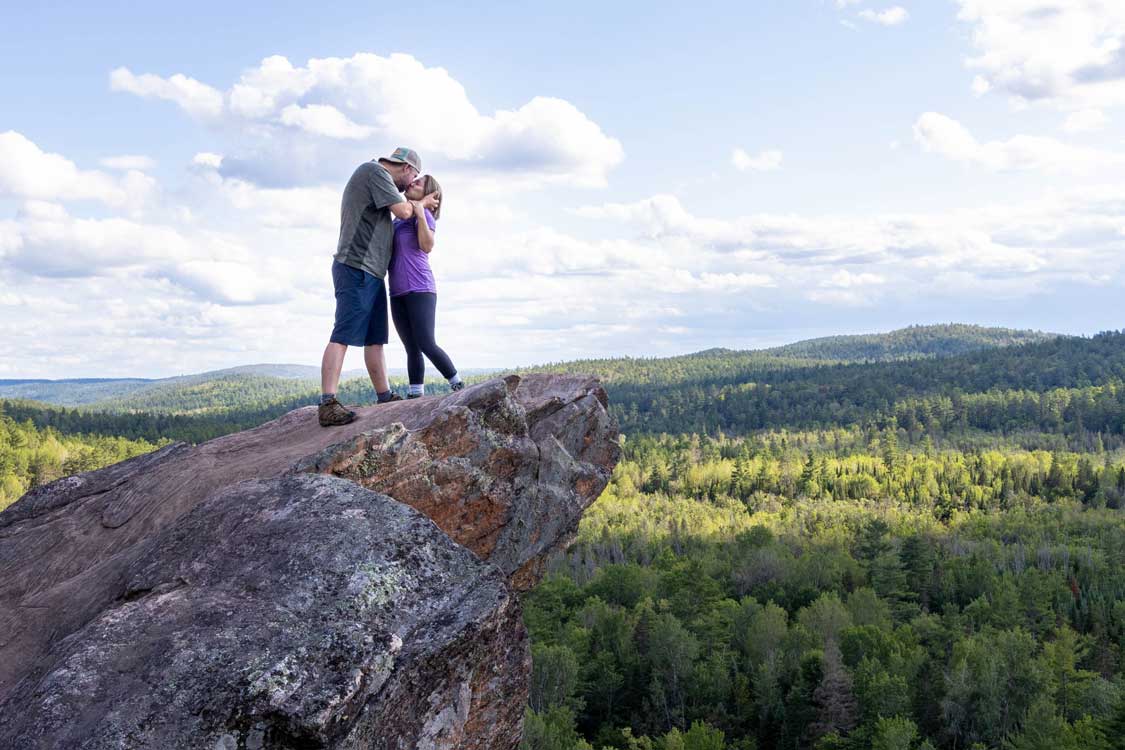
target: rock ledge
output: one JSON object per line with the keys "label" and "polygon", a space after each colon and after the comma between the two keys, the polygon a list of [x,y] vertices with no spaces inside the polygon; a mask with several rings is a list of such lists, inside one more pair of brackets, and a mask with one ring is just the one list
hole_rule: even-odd
{"label": "rock ledge", "polygon": [[569,542],[584,509],[601,493],[618,458],[617,430],[606,412],[606,395],[594,378],[533,374],[492,380],[447,396],[363,408],[355,424],[327,430],[317,426],[314,407],[295,410],[268,424],[193,447],[177,444],[145,456],[39,488],[0,514],[0,746],[102,748],[181,747],[232,748],[513,748],[518,744],[530,662],[516,591],[535,585],[547,555]]}

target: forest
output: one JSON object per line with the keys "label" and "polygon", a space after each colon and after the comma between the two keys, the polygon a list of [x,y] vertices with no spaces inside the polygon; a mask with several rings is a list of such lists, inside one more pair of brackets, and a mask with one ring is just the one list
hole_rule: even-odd
{"label": "forest", "polygon": [[167,438],[151,441],[104,434],[67,434],[50,427],[40,428],[29,420],[17,421],[0,406],[0,511],[14,502],[31,488],[67,476],[95,469],[149,452],[169,442]]}
{"label": "forest", "polygon": [[928,437],[913,445],[904,429],[892,426],[796,433],[776,432],[748,437],[626,436],[624,457],[605,493],[584,517],[576,545],[554,561],[551,576],[525,598],[525,617],[535,645],[533,683],[524,748],[744,748],[1117,748],[1125,735],[1122,652],[1125,641],[1125,525],[1125,455],[1024,449],[936,447]]}

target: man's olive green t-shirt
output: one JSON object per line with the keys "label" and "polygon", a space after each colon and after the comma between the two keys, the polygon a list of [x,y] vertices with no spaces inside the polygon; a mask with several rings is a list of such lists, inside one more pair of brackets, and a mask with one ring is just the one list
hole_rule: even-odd
{"label": "man's olive green t-shirt", "polygon": [[341,208],[341,227],[335,260],[354,268],[366,271],[379,278],[385,277],[392,253],[393,239],[393,216],[389,210],[389,206],[407,201],[396,187],[389,173],[376,160],[359,165],[344,189]]}

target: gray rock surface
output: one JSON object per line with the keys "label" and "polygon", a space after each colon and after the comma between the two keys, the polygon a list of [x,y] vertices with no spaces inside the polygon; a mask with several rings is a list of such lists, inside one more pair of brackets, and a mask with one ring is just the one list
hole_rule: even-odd
{"label": "gray rock surface", "polygon": [[535,374],[496,379],[448,396],[361,408],[358,421],[342,428],[320,429],[313,408],[298,409],[268,424],[196,446],[174,445],[148,455],[39,488],[0,514],[0,746],[57,747],[193,747],[204,736],[210,747],[513,747],[526,694],[527,644],[511,589],[534,585],[546,556],[568,542],[584,509],[600,494],[618,457],[617,431],[605,411],[605,393],[594,378]]}
{"label": "gray rock surface", "polygon": [[21,748],[215,747],[508,748],[517,745],[529,663],[519,605],[500,572],[454,542],[422,514],[398,502],[333,477],[300,475],[240,483],[216,492],[169,528],[147,541],[123,574],[126,585],[119,599],[57,645],[42,679],[22,681],[0,714],[0,745]]}

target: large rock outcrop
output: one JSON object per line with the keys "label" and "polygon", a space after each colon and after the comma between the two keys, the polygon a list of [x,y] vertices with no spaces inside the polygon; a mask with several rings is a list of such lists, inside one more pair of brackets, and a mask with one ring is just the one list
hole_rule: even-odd
{"label": "large rock outcrop", "polygon": [[518,741],[530,656],[513,590],[534,584],[546,556],[569,540],[584,509],[600,493],[618,456],[615,428],[605,412],[605,393],[592,378],[533,375],[496,379],[449,396],[363,408],[358,421],[343,428],[321,429],[310,406],[258,427],[197,446],[173,445],[146,456],[39,488],[0,514],[0,746],[110,748],[157,747],[512,748]]}

